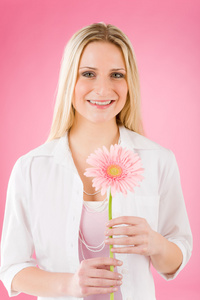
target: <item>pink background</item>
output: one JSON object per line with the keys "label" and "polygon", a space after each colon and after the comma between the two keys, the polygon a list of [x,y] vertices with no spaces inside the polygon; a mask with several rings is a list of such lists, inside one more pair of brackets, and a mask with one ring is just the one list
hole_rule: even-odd
{"label": "pink background", "polygon": [[[76,0],[72,1],[66,0],[0,0],[0,39],[1,43],[0,52],[1,67],[0,90],[1,149],[0,162],[0,226],[2,228],[7,184],[11,170],[17,158],[44,142],[47,137],[51,123],[60,63],[64,47],[70,36],[80,28],[91,23],[102,21],[116,25],[128,35],[133,44],[137,58],[141,81],[143,118],[147,137],[174,151],[178,162],[181,175],[183,191],[194,238],[194,248],[191,260],[175,281],[167,282],[155,273],[158,300],[178,300],[199,299],[200,291],[199,278],[200,254],[200,240],[199,236],[200,220],[199,213],[200,209],[199,194],[196,189],[199,184],[199,127],[199,77],[200,61],[199,57],[200,49],[200,2],[194,0],[142,1]],[[8,300],[7,292],[0,282],[0,300]],[[18,299],[34,299],[36,298],[21,294]]]}

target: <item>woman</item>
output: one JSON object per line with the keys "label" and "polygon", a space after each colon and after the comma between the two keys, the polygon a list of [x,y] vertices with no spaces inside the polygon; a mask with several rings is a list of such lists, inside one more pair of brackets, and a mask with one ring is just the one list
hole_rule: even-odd
{"label": "woman", "polygon": [[[53,122],[48,142],[19,159],[13,169],[9,183],[6,209],[2,239],[2,261],[0,277],[11,296],[16,295],[21,292],[38,296],[40,300],[44,297],[67,299],[109,299],[109,293],[116,292],[116,299],[155,300],[155,291],[150,268],[150,262],[165,279],[174,279],[190,258],[192,245],[192,237],[182,194],[178,168],[173,153],[144,137],[140,113],[140,99],[138,73],[132,47],[127,37],[116,27],[99,23],[83,28],[73,36],[66,47],[62,63]],[[134,194],[130,192],[125,200],[121,194],[117,194],[113,202],[113,219],[107,224],[107,200],[92,187],[92,179],[83,175],[88,166],[86,160],[90,153],[103,146],[109,147],[118,143],[138,153],[141,158],[144,169],[144,179]],[[108,248],[112,242],[115,258],[108,258]],[[109,270],[110,264],[115,266],[115,273]],[[107,238],[110,234],[115,236],[112,240]],[[32,258],[35,250],[36,259]]]}

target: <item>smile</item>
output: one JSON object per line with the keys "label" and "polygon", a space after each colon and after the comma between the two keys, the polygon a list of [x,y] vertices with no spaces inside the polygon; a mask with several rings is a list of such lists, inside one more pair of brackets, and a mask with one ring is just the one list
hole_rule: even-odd
{"label": "smile", "polygon": [[111,102],[114,100],[104,101],[98,101],[88,100],[91,104],[101,106],[103,106],[111,104]]}

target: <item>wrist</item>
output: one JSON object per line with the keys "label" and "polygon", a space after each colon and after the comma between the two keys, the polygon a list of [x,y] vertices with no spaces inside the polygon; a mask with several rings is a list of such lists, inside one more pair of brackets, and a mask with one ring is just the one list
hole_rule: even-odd
{"label": "wrist", "polygon": [[70,296],[76,296],[74,295],[73,282],[73,278],[74,274],[72,273],[61,273],[61,276],[58,285],[57,285],[59,297]]}
{"label": "wrist", "polygon": [[153,244],[152,242],[153,247],[152,247],[150,256],[151,258],[156,257],[163,256],[165,252],[166,248],[166,243],[167,241],[162,235],[155,231],[153,231],[153,239],[152,237]]}
{"label": "wrist", "polygon": [[151,255],[150,256],[151,262],[154,267],[157,271],[162,271],[163,265],[164,259],[165,261],[166,251],[166,244],[168,241],[160,234],[156,232],[154,232],[154,246],[155,246],[153,250]]}
{"label": "wrist", "polygon": [[155,246],[154,251],[150,256],[152,264],[157,271],[162,273],[169,274],[173,274],[177,271],[181,264],[183,259],[183,257],[182,253],[180,249],[177,245],[172,242],[169,241],[164,237],[158,233],[156,235],[155,233],[156,243],[156,248]]}

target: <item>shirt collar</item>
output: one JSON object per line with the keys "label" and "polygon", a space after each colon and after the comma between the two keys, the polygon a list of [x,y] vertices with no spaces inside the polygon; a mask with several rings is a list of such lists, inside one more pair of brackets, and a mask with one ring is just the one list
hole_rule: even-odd
{"label": "shirt collar", "polygon": [[58,139],[58,143],[56,146],[56,147],[53,152],[54,157],[57,162],[58,163],[62,165],[66,165],[69,167],[70,167],[74,168],[74,164],[71,153],[69,146],[68,137],[68,130],[62,137]]}
{"label": "shirt collar", "polygon": [[[145,137],[135,132],[128,129],[123,126],[119,126],[121,144],[123,148],[124,147],[134,150],[140,150],[149,149],[147,150],[157,149],[161,148],[161,146]],[[66,132],[60,139],[59,137],[58,143],[55,148],[53,152],[53,154],[57,162],[61,164],[70,166],[74,168],[74,164],[69,146],[68,139],[68,132]]]}
{"label": "shirt collar", "polygon": [[134,150],[134,149],[139,150],[149,150],[158,149],[162,147],[158,144],[139,134],[124,127],[125,126],[120,126],[119,128],[120,132],[120,136],[121,142],[122,147],[126,147],[131,149]]}

